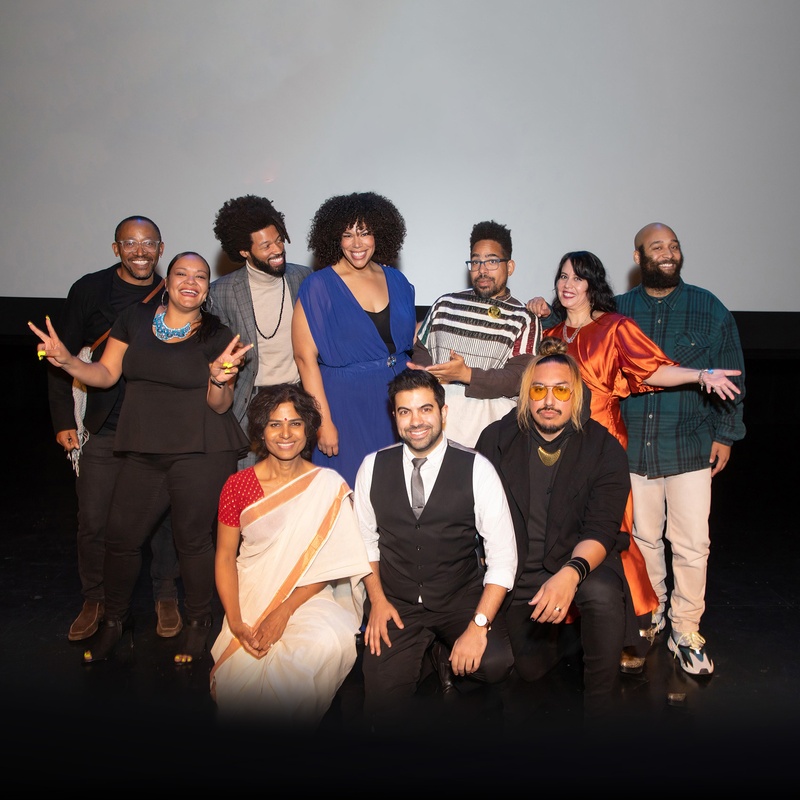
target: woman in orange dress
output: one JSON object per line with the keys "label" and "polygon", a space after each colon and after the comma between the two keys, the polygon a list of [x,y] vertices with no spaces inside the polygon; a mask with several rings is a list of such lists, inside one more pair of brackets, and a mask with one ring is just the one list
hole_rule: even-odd
{"label": "woman in orange dress", "polygon": [[[604,425],[627,449],[627,431],[620,412],[620,401],[631,394],[698,382],[700,390],[712,391],[729,400],[739,391],[727,376],[739,374],[738,371],[717,369],[702,371],[681,367],[644,334],[635,321],[616,312],[616,303],[602,261],[589,251],[572,251],[562,256],[554,281],[556,295],[551,312],[562,321],[545,330],[543,335],[561,338],[568,344],[568,352],[577,360],[584,381],[592,393],[591,417]],[[658,601],[648,576],[644,560],[632,534],[633,511],[630,493],[621,528],[630,534],[630,547],[621,555],[641,633],[645,641],[636,653],[624,653],[620,668],[627,672],[640,672],[644,661],[642,654],[657,631],[651,614],[658,608]],[[529,311],[543,317],[550,315],[551,309],[543,299],[538,297],[528,302]]]}

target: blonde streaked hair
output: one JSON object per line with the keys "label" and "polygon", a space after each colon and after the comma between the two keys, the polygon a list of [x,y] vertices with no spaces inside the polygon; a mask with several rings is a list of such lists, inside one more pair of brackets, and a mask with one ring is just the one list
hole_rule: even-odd
{"label": "blonde streaked hair", "polygon": [[528,365],[522,377],[517,404],[517,419],[520,429],[527,432],[534,428],[534,423],[529,407],[529,390],[534,382],[533,375],[538,364],[549,363],[563,364],[569,367],[572,392],[571,422],[577,431],[583,430],[581,420],[584,403],[583,383],[578,365],[574,358],[568,354],[567,344],[560,339],[553,337],[545,337],[541,342],[536,355]]}

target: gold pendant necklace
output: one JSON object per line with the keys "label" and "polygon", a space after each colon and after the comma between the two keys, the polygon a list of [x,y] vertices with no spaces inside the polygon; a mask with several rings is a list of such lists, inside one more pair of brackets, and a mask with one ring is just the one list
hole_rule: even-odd
{"label": "gold pendant necklace", "polygon": [[561,454],[561,450],[560,448],[556,451],[552,453],[547,452],[540,445],[538,448],[538,455],[541,461],[545,466],[550,467],[554,465],[558,460]]}

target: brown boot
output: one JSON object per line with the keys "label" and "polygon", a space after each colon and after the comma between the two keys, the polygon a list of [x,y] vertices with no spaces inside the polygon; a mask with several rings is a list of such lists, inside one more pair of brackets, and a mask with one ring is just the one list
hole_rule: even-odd
{"label": "brown boot", "polygon": [[176,636],[183,628],[183,622],[179,611],[177,598],[168,600],[158,600],[156,603],[156,611],[158,620],[156,629],[157,635],[163,638],[171,638]]}
{"label": "brown boot", "polygon": [[71,641],[78,641],[86,639],[90,637],[97,631],[99,623],[104,619],[104,603],[85,600],[81,612],[69,628],[68,639]]}

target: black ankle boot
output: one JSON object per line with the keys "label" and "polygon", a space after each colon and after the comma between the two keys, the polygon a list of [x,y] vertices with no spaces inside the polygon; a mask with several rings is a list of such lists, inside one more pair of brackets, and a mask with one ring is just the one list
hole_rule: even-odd
{"label": "black ankle boot", "polygon": [[88,664],[108,660],[115,650],[119,642],[126,634],[130,633],[130,648],[133,649],[133,620],[130,616],[124,621],[117,619],[106,617],[100,626],[97,641],[83,653],[83,663]]}
{"label": "black ankle boot", "polygon": [[196,620],[189,620],[184,628],[185,636],[182,649],[174,658],[175,663],[179,665],[189,664],[202,657],[206,649],[212,623],[212,619],[210,615],[202,619]]}

